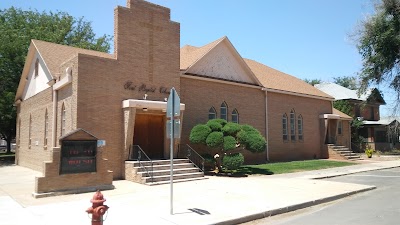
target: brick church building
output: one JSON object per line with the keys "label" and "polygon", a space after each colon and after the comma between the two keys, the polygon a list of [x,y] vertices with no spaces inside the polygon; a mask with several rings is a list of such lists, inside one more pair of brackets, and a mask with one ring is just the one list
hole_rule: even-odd
{"label": "brick church building", "polygon": [[[139,145],[153,159],[169,158],[169,140],[165,133],[167,99],[171,88],[175,88],[181,99],[181,138],[177,142],[173,158],[179,158],[178,145],[189,144],[189,132],[197,123],[205,123],[211,118],[223,118],[232,122],[252,125],[264,135],[268,143],[266,151],[258,154],[244,153],[247,164],[264,163],[268,161],[277,161],[319,158],[328,158],[327,141],[330,136],[337,136],[337,121],[343,121],[340,134],[350,137],[348,116],[332,109],[333,98],[299,79],[271,68],[253,60],[242,58],[228,38],[224,37],[200,47],[186,45],[180,49],[180,24],[170,20],[170,9],[141,0],[128,0],[126,7],[119,6],[115,9],[114,52],[110,54],[55,44],[32,39],[16,96],[17,116],[17,143],[16,164],[42,172],[42,176],[36,178],[36,193],[42,193],[86,187],[110,188],[113,180],[126,178],[124,161],[129,160],[131,145]],[[88,157],[83,161],[65,160],[75,155],[83,154]],[[74,171],[74,164],[88,164],[82,166],[86,172]],[[79,141],[80,151],[73,148],[73,141]],[[204,149],[198,148],[199,153],[204,153]],[[101,145],[97,146],[98,140],[103,140]]]}

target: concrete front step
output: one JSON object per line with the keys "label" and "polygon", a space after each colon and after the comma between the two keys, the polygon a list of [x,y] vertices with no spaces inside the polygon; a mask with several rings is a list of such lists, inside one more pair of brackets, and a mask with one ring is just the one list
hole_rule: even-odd
{"label": "concrete front step", "polygon": [[331,144],[328,144],[328,148],[339,154],[341,156],[349,160],[355,161],[356,160],[360,160],[361,158],[360,156],[356,154],[348,148],[344,146],[340,146]]}
{"label": "concrete front step", "polygon": [[[188,168],[184,168],[176,169],[174,167],[173,172],[175,174],[193,173],[199,172],[199,169],[190,165],[192,167]],[[169,169],[167,170],[153,170],[153,177],[162,176],[168,176],[170,175],[170,171]],[[142,175],[142,177],[147,177],[149,176],[147,172],[143,171],[144,172],[139,172],[137,173]]]}
{"label": "concrete front step", "polygon": [[[173,168],[174,170],[177,169],[194,168],[197,168],[191,163],[182,163],[178,164],[173,164]],[[170,165],[168,164],[169,165],[165,164],[167,165],[153,165],[153,171],[159,171],[166,170],[170,170]],[[134,167],[138,169],[138,172],[143,172],[146,170],[142,167]],[[147,169],[147,170],[151,169],[151,166],[149,165],[144,167],[148,168]]]}
{"label": "concrete front step", "polygon": [[[196,172],[194,173],[176,174],[173,175],[173,180],[190,179],[205,177],[203,172]],[[157,182],[170,181],[170,175],[165,175],[161,176],[153,176],[153,180],[149,177],[144,177],[142,178],[146,184],[153,182]]]}
{"label": "concrete front step", "polygon": [[[160,165],[170,165],[170,160],[152,160],[152,162],[148,161],[142,161],[139,163],[138,161],[134,161],[133,164],[134,167],[140,167],[140,165],[147,166],[151,166],[151,165],[155,166]],[[189,163],[191,162],[187,159],[174,159],[173,162],[174,165],[178,164]]]}
{"label": "concrete front step", "polygon": [[[193,178],[183,179],[173,180],[173,183],[186,182],[200,180],[207,179],[209,179],[203,176],[201,177]],[[148,183],[145,184],[151,186],[157,185],[170,184],[170,180],[166,181],[163,181]]]}
{"label": "concrete front step", "polygon": [[[128,170],[126,171],[134,176],[130,176],[129,180],[149,185],[161,184],[170,182],[170,160],[153,160],[152,162],[146,161],[141,161],[141,164],[137,161],[127,161],[126,163]],[[173,159],[173,168],[174,174],[173,178],[174,182],[179,181],[189,181],[195,179],[204,179],[204,173],[200,170],[192,163],[187,159]],[[153,178],[152,180],[150,174],[152,174]]]}

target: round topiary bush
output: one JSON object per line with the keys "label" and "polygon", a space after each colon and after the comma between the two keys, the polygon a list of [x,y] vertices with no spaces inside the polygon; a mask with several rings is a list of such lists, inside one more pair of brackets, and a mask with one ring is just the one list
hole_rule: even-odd
{"label": "round topiary bush", "polygon": [[221,130],[223,126],[219,122],[214,120],[209,120],[211,121],[208,121],[206,125],[213,131],[221,131]]}
{"label": "round topiary bush", "polygon": [[262,152],[264,151],[266,146],[266,142],[265,138],[258,133],[252,132],[247,132],[247,139],[245,145],[246,143],[246,149],[252,152]]}
{"label": "round topiary bush", "polygon": [[226,124],[222,129],[223,133],[226,135],[236,136],[236,135],[241,129],[241,125],[240,125],[236,123],[235,123],[230,122]]}
{"label": "round topiary bush", "polygon": [[234,170],[238,169],[242,164],[243,166],[244,160],[244,156],[240,153],[236,153],[234,154],[226,155],[224,156],[222,161],[223,167],[224,167],[229,170]]}
{"label": "round topiary bush", "polygon": [[199,144],[206,144],[206,140],[208,136],[212,131],[207,125],[199,124],[192,128],[189,138],[189,139],[192,143]]}
{"label": "round topiary bush", "polygon": [[223,139],[223,149],[227,151],[230,150],[235,149],[236,147],[236,141],[234,137],[230,136],[224,136]]}
{"label": "round topiary bush", "polygon": [[242,127],[241,127],[243,131],[248,132],[255,132],[259,134],[261,133],[256,129],[253,127],[249,125],[242,125]]}
{"label": "round topiary bush", "polygon": [[215,131],[211,133],[210,133],[206,139],[206,143],[208,147],[217,148],[215,147],[220,147],[223,143],[224,139],[223,138],[223,134],[224,133]]}

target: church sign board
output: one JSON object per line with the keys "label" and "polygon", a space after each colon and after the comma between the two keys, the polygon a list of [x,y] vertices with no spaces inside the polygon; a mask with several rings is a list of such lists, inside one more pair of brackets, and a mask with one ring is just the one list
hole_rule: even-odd
{"label": "church sign board", "polygon": [[62,141],[61,154],[61,161],[60,174],[82,173],[89,172],[96,172],[96,164],[97,140],[85,140],[83,141]]}

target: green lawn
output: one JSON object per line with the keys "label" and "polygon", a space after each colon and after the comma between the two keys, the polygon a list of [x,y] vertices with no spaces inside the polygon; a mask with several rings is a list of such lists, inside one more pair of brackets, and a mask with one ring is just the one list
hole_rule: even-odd
{"label": "green lawn", "polygon": [[15,158],[15,154],[13,152],[8,154],[6,153],[0,153],[0,166],[7,165],[13,162],[14,162]]}
{"label": "green lawn", "polygon": [[243,166],[236,171],[237,173],[252,174],[259,174],[266,175],[279,174],[306,171],[323,169],[335,167],[339,167],[353,165],[358,163],[345,162],[341,161],[321,160],[307,160],[305,161],[300,161],[284,162],[272,163],[256,165],[247,165]]}
{"label": "green lawn", "polygon": [[12,153],[7,153],[3,152],[5,153],[0,153],[0,157],[14,157],[15,155],[15,153],[11,152]]}

